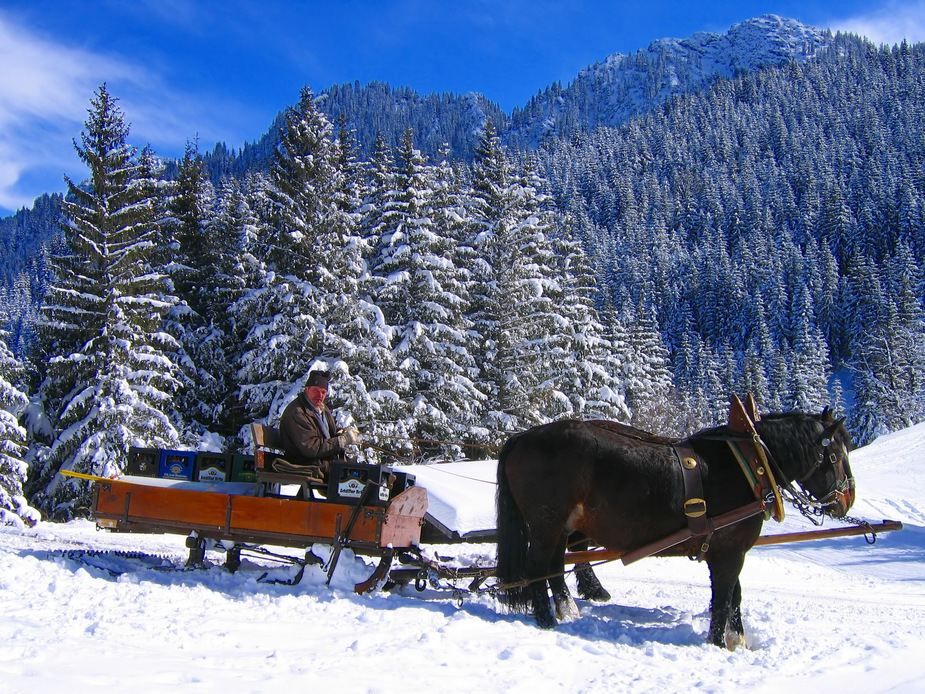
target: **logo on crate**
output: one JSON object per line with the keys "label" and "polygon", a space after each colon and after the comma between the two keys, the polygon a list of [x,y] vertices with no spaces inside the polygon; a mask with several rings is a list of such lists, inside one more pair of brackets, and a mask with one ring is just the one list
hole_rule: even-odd
{"label": "logo on crate", "polygon": [[361,496],[365,486],[364,482],[355,477],[351,477],[338,483],[338,495],[343,497],[358,498]]}
{"label": "logo on crate", "polygon": [[206,482],[225,482],[225,472],[216,467],[211,467],[200,470],[199,477],[199,481]]}
{"label": "logo on crate", "polygon": [[195,477],[196,481],[213,483],[226,481],[232,472],[233,462],[233,456],[229,454],[207,451],[202,451],[197,454],[196,461],[196,472]]}

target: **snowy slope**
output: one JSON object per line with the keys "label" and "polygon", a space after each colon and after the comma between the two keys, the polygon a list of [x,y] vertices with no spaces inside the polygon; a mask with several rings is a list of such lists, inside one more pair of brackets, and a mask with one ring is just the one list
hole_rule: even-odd
{"label": "snowy slope", "polygon": [[[181,565],[186,555],[182,537],[113,534],[97,531],[91,523],[43,524],[31,530],[0,529],[0,679],[4,693],[131,691],[274,692],[328,687],[337,692],[477,691],[490,692],[587,692],[758,691],[917,692],[925,690],[925,522],[925,429],[925,424],[881,439],[851,455],[860,497],[852,513],[873,520],[892,518],[906,523],[904,531],[881,535],[873,546],[858,537],[756,548],[749,554],[743,575],[743,603],[749,649],[730,653],[706,645],[708,582],[706,568],[683,559],[648,559],[626,567],[614,562],[597,570],[614,597],[609,604],[580,603],[582,619],[542,632],[526,616],[505,614],[488,595],[457,595],[448,589],[353,595],[352,584],[366,577],[372,567],[345,552],[329,588],[317,566],[308,570],[300,585],[288,586],[256,581],[266,571],[271,579],[292,576],[292,570],[264,560],[249,560],[232,576],[219,566],[193,571],[166,570],[161,564]],[[441,502],[462,523],[479,526],[492,485],[469,470],[444,483]],[[492,545],[429,547],[464,563],[492,562]],[[146,558],[118,557],[112,550],[144,551]],[[800,525],[792,510],[785,525]],[[209,553],[217,565],[223,556]]]}

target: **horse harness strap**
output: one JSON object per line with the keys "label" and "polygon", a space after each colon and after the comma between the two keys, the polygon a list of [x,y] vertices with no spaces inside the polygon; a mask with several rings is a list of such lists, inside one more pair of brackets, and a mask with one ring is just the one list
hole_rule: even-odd
{"label": "horse harness strap", "polygon": [[783,502],[763,445],[754,423],[759,417],[752,398],[748,397],[747,406],[734,394],[731,401],[729,425],[732,430],[744,434],[750,438],[728,439],[728,444],[752,489],[756,499],[767,501],[770,509],[765,515],[773,517],[777,522],[783,522],[785,515]]}
{"label": "horse harness strap", "polygon": [[714,529],[714,525],[707,513],[706,501],[704,495],[700,461],[686,439],[672,444],[673,450],[680,464],[684,486],[684,496],[683,511],[687,519],[689,531],[692,537],[710,536]]}

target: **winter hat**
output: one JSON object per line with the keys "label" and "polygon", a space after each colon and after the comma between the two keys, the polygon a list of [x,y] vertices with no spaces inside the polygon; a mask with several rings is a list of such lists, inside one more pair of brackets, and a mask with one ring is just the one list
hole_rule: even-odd
{"label": "winter hat", "polygon": [[314,386],[320,387],[328,390],[329,376],[327,372],[315,370],[310,372],[305,383],[306,388]]}

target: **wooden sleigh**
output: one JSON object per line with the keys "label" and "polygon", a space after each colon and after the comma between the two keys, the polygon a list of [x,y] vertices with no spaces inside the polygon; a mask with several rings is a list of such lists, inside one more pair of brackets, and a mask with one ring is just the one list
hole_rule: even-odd
{"label": "wooden sleigh", "polygon": [[[349,549],[356,554],[381,558],[379,565],[370,578],[354,587],[359,593],[372,589],[387,575],[394,553],[419,545],[428,493],[405,475],[392,475],[384,466],[332,465],[330,482],[274,472],[268,462],[274,454],[274,430],[260,426],[255,437],[256,483],[208,483],[136,477],[96,478],[91,514],[100,528],[128,532],[188,534],[189,563],[202,562],[207,539],[222,544],[228,551],[227,566],[237,568],[241,547],[271,545],[307,549],[316,544],[332,545],[333,550],[327,566],[329,582],[341,550]],[[298,490],[293,497],[281,491],[290,484]],[[347,470],[346,482],[336,477]]]}

